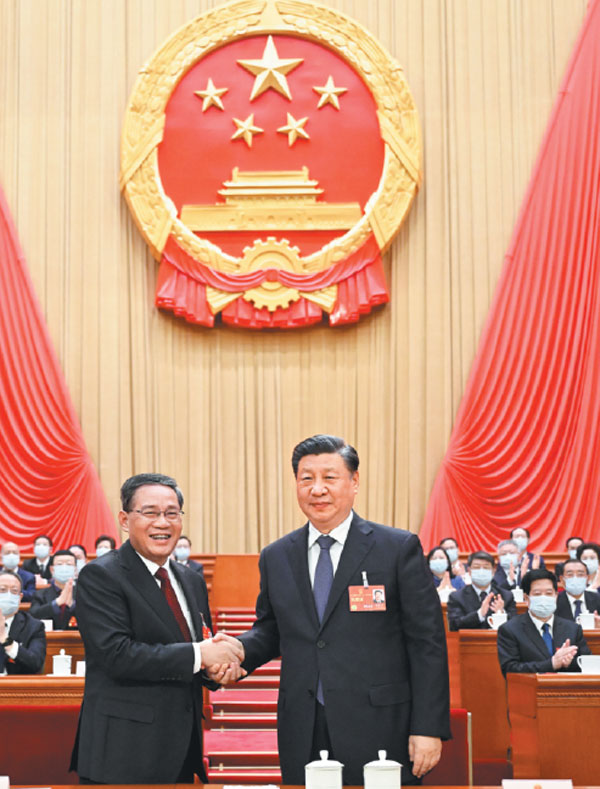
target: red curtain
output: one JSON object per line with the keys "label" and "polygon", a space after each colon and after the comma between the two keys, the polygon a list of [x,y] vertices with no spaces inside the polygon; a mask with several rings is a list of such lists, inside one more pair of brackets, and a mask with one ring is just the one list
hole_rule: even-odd
{"label": "red curtain", "polygon": [[425,547],[432,547],[444,536],[455,536],[463,550],[492,549],[517,525],[530,529],[533,550],[563,551],[565,539],[572,534],[598,541],[600,505],[600,54],[600,1],[591,3],[559,93],[517,223],[446,454],[436,479],[420,534]]}
{"label": "red curtain", "polygon": [[94,467],[86,450],[83,438],[44,319],[27,272],[26,264],[4,196],[0,189],[0,542],[15,541],[22,549],[31,550],[34,536],[42,532],[51,536],[57,549],[77,542],[92,549],[95,537],[102,533],[117,536],[116,527]]}

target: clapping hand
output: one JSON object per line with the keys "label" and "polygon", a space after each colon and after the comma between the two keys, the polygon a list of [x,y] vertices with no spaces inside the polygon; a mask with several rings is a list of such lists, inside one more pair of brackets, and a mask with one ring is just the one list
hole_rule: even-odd
{"label": "clapping hand", "polygon": [[500,594],[493,596],[490,592],[490,595],[492,598],[490,605],[491,609],[493,613],[500,613],[504,611],[504,600]]}
{"label": "clapping hand", "polygon": [[552,665],[555,670],[559,670],[561,668],[565,668],[569,666],[577,654],[578,649],[577,646],[571,646],[570,640],[568,638],[561,647],[557,649],[552,658]]}

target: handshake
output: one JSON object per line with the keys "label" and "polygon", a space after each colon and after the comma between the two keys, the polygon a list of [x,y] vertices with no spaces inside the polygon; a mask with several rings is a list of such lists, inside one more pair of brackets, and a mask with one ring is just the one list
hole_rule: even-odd
{"label": "handshake", "polygon": [[248,672],[241,667],[245,655],[243,645],[239,640],[220,631],[212,638],[201,641],[202,667],[206,672],[208,678],[223,685],[233,682],[245,676]]}

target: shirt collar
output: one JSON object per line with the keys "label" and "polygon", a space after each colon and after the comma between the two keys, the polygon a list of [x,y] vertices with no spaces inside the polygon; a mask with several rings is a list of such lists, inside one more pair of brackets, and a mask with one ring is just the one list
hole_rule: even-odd
{"label": "shirt collar", "polygon": [[581,596],[577,598],[566,592],[567,597],[572,607],[574,603],[578,600],[582,602],[585,602],[585,590],[581,595]]}
{"label": "shirt collar", "polygon": [[148,570],[153,577],[155,576],[158,569],[162,566],[166,569],[171,577],[171,574],[168,560],[164,565],[160,565],[146,558],[136,551],[136,553]]}
{"label": "shirt collar", "polygon": [[5,631],[7,635],[8,636],[13,621],[16,614],[13,614],[12,616],[5,619]]}
{"label": "shirt collar", "polygon": [[542,635],[542,629],[544,624],[548,624],[551,632],[553,632],[553,628],[554,614],[545,622],[532,615],[529,610],[529,615],[533,623]]}
{"label": "shirt collar", "polygon": [[[354,514],[352,509],[346,519],[331,531],[327,534],[343,546],[344,546]],[[310,549],[322,534],[309,520],[308,547]]]}

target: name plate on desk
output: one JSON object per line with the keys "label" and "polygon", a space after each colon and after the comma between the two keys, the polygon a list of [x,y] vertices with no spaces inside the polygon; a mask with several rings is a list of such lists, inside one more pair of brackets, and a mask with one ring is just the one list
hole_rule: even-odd
{"label": "name plate on desk", "polygon": [[571,780],[537,779],[518,780],[510,779],[504,779],[502,782],[503,789],[573,789],[573,784]]}

